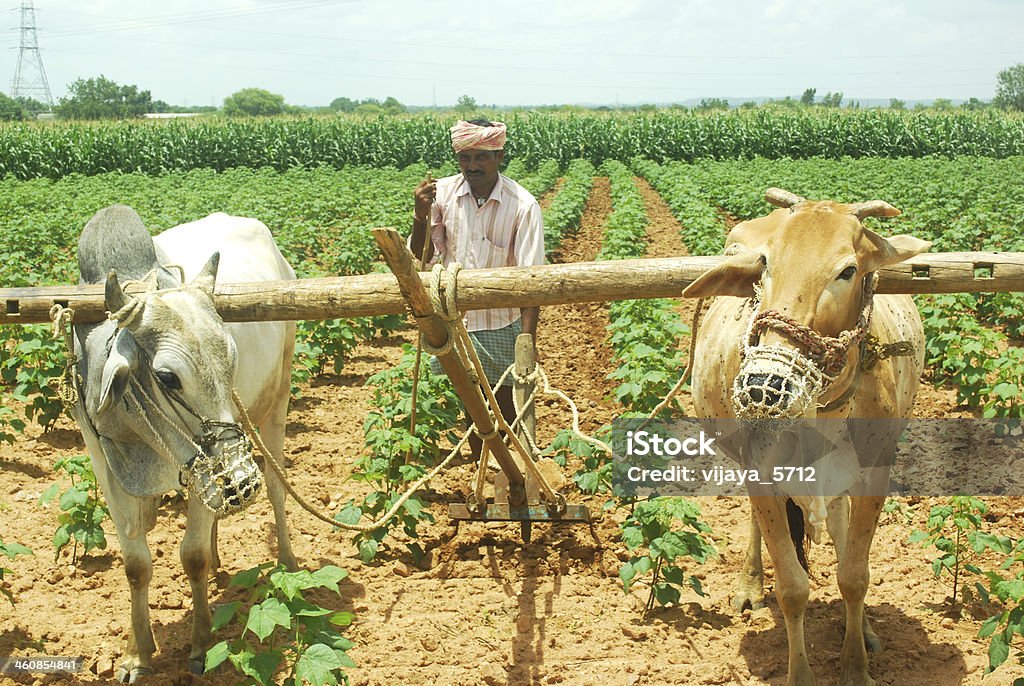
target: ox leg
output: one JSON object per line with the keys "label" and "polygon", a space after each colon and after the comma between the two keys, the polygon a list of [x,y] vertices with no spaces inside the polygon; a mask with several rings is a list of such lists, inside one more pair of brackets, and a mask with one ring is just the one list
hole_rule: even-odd
{"label": "ox leg", "polygon": [[776,571],[776,595],[785,621],[789,648],[787,686],[813,686],[814,679],[808,662],[804,634],[804,616],[809,596],[809,580],[807,574],[799,562],[795,548],[790,536],[784,497],[751,497],[751,505]]}
{"label": "ox leg", "polygon": [[218,545],[218,521],[215,520],[212,527],[211,536],[211,542],[210,546],[211,550],[211,575],[216,574],[219,569],[221,564],[219,556]]}
{"label": "ox leg", "polygon": [[756,610],[764,608],[762,544],[762,539],[755,515],[751,512],[750,519],[748,543],[742,567],[738,579],[736,591],[731,602],[732,606],[738,611],[746,609]]}
{"label": "ox leg", "polygon": [[[266,464],[264,470],[268,496],[273,508],[278,548],[278,563],[285,565],[289,571],[296,571],[298,566],[291,543],[286,511],[286,490],[275,469]],[[276,412],[274,416],[260,427],[261,435],[267,448],[280,466],[284,468],[284,449],[286,405],[280,412]]]}
{"label": "ox leg", "polygon": [[152,631],[148,597],[148,589],[152,576],[152,558],[146,538],[147,533],[154,527],[159,499],[134,497],[126,493],[110,475],[105,460],[95,456],[104,454],[93,434],[87,430],[82,432],[89,449],[94,472],[105,496],[121,549],[126,577],[130,587],[131,625],[124,658],[117,671],[116,680],[125,683],[135,683],[141,677],[153,673],[152,658],[156,648]]}
{"label": "ox leg", "polygon": [[132,503],[120,503],[121,519],[132,519],[132,525],[123,526],[115,520],[126,575],[130,588],[131,612],[131,626],[125,656],[118,669],[117,680],[126,683],[135,683],[141,677],[153,673],[152,657],[156,649],[151,623],[148,592],[153,570],[152,558],[146,539],[146,533],[152,529],[156,519],[145,510],[155,513],[155,502],[150,504],[150,499],[132,499]]}
{"label": "ox leg", "polygon": [[[846,550],[849,521],[849,498],[845,496],[833,500],[829,503],[828,510],[827,527],[836,549],[837,563],[841,565]],[[882,648],[881,641],[872,629],[865,610],[862,623],[862,629],[864,637],[865,647],[868,652],[880,652]],[[845,603],[844,605],[844,618],[845,616]]]}
{"label": "ox leg", "polygon": [[208,597],[208,579],[212,558],[211,547],[212,533],[215,522],[214,516],[198,499],[190,498],[188,504],[186,529],[180,549],[180,559],[190,584],[193,601],[193,619],[189,660],[189,666],[192,673],[203,674],[205,666],[205,653],[211,642],[211,632],[212,622]]}
{"label": "ox leg", "polygon": [[884,503],[884,496],[853,497],[845,553],[839,558],[838,573],[839,587],[845,603],[847,620],[844,640],[840,658],[840,686],[874,686],[875,682],[868,674],[863,624],[864,620],[864,601],[869,581],[869,552],[879,516]]}

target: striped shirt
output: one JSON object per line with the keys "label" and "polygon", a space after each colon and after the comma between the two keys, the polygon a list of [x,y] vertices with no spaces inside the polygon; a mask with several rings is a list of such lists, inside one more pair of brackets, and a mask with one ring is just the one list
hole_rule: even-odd
{"label": "striped shirt", "polygon": [[[545,258],[542,214],[537,200],[518,183],[502,175],[484,204],[479,207],[463,174],[437,179],[435,201],[432,207],[431,224],[431,239],[434,249],[432,264],[438,260],[446,267],[453,262],[459,262],[464,269],[543,265]],[[520,318],[520,308],[498,308],[466,312],[465,320],[467,331],[494,330],[507,326]]]}

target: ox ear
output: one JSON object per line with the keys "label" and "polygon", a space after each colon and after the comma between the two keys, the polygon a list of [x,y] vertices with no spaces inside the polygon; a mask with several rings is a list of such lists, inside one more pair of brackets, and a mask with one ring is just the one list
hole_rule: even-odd
{"label": "ox ear", "polygon": [[725,295],[730,296],[749,297],[754,294],[753,284],[760,280],[766,263],[764,255],[758,250],[747,250],[729,258],[703,274],[690,284],[682,293],[683,297],[696,298]]}
{"label": "ox ear", "polygon": [[104,365],[101,377],[100,396],[97,413],[101,414],[113,407],[123,397],[133,373],[138,365],[138,358],[136,346],[134,340],[127,331],[119,331],[116,337],[110,353]]}
{"label": "ox ear", "polygon": [[192,282],[191,285],[205,292],[212,301],[214,292],[214,288],[219,265],[220,255],[219,251],[213,253],[202,269]]}
{"label": "ox ear", "polygon": [[893,236],[887,239],[880,236],[872,231],[865,229],[864,234],[872,248],[865,261],[865,265],[868,271],[874,271],[881,268],[904,261],[918,254],[928,251],[933,243],[905,234]]}

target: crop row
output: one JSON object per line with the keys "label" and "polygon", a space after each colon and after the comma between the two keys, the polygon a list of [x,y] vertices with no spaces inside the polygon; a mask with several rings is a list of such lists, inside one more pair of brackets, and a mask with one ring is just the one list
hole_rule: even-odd
{"label": "crop row", "polygon": [[725,234],[723,221],[713,207],[709,204],[698,186],[691,178],[675,169],[670,170],[650,160],[643,158],[635,158],[632,163],[633,170],[648,181],[659,193],[683,228],[682,239],[691,255],[712,255],[719,254],[724,246]]}
{"label": "crop row", "polygon": [[[528,113],[508,115],[510,157],[522,159],[530,169],[551,158],[563,166],[573,159],[584,158],[597,165],[607,159],[628,160],[639,154],[661,162],[667,160],[832,157],[1010,156],[1024,154],[1024,119],[995,113],[941,113],[881,111],[829,111],[797,112],[758,110],[708,114],[681,111],[570,114]],[[60,178],[74,173],[91,175],[117,171],[156,174],[201,168],[269,167],[281,171],[294,167],[366,165],[402,167],[422,162],[436,168],[452,158],[448,130],[452,120],[431,115],[371,119],[342,117],[257,120],[204,119],[187,121],[54,124],[11,124],[0,128],[0,176]]]}
{"label": "crop row", "polygon": [[[375,226],[395,226],[407,231],[412,190],[428,171],[423,164],[401,169],[359,167],[286,171],[235,169],[220,173],[202,169],[157,177],[116,173],[90,177],[76,176],[54,181],[43,179],[21,182],[11,178],[0,181],[0,284],[11,286],[77,283],[75,248],[80,230],[96,211],[114,202],[133,206],[153,233],[218,211],[259,218],[270,227],[279,245],[300,276],[361,274],[378,268],[377,249],[368,229]],[[63,353],[45,326],[0,326],[5,343],[0,348],[0,392],[4,408],[0,413],[0,440],[11,440],[24,422],[13,409],[22,406],[27,418],[48,426],[60,415],[61,406],[50,384],[63,369]],[[300,382],[330,367],[338,369],[357,343],[401,324],[399,316],[300,323],[293,382]]]}
{"label": "crop row", "polygon": [[[631,411],[647,413],[653,410],[672,388],[682,367],[682,354],[679,348],[680,339],[689,329],[682,323],[671,299],[641,299],[612,302],[609,307],[608,341],[614,352],[615,369],[609,374],[609,378],[620,383],[615,392],[615,399]],[[613,210],[605,226],[599,260],[638,258],[647,252],[646,228],[649,222],[643,200],[629,168],[621,162],[606,161],[600,171],[609,176]]]}
{"label": "crop row", "polygon": [[560,174],[560,164],[555,160],[548,160],[541,163],[532,174],[521,160],[513,160],[502,173],[516,181],[535,197],[539,198],[555,186]]}
{"label": "crop row", "polygon": [[581,219],[593,182],[595,171],[594,166],[587,160],[572,160],[566,169],[565,180],[557,194],[543,214],[545,247],[547,254],[550,255],[558,251],[565,236],[572,235],[579,228]]}
{"label": "crop row", "polygon": [[[763,215],[773,208],[762,198],[765,188],[776,185],[811,199],[833,199],[844,203],[881,198],[904,211],[901,216],[888,220],[867,219],[867,225],[885,235],[907,233],[933,241],[932,251],[1024,251],[1024,188],[1016,181],[1024,176],[1024,157],[1001,160],[974,158],[914,160],[764,160],[665,164],[663,173],[685,180],[695,193],[743,219]],[[1024,336],[1024,298],[1018,293],[917,296],[927,337],[926,360],[937,382],[945,382],[957,389],[959,401],[982,411],[987,416],[1021,417],[1024,412],[1024,350],[1011,342]]]}

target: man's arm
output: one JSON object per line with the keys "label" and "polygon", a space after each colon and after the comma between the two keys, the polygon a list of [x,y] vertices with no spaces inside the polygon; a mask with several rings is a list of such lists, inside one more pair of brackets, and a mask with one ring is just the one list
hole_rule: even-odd
{"label": "man's arm", "polygon": [[[410,247],[414,255],[418,259],[422,258],[422,262],[425,266],[433,257],[434,250],[432,241],[428,237],[432,204],[436,194],[436,181],[429,177],[417,187],[414,193],[415,204],[413,214],[413,224],[410,242]],[[427,248],[424,254],[424,244]]]}
{"label": "man's arm", "polygon": [[534,337],[534,341],[536,346],[536,333],[540,307],[529,307],[527,308],[521,308],[521,317],[522,333],[529,333]]}

